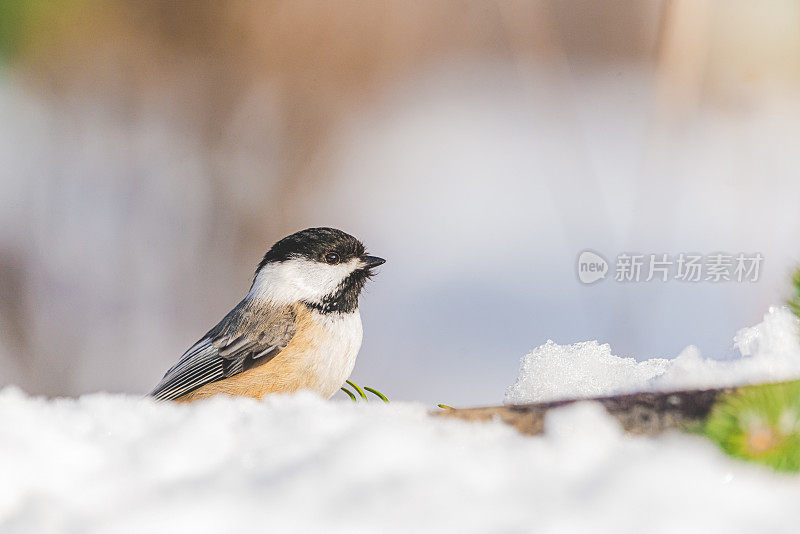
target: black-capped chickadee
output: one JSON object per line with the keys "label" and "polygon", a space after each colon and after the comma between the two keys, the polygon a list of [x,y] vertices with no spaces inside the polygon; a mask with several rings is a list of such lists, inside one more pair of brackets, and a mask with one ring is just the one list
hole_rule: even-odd
{"label": "black-capped chickadee", "polygon": [[351,374],[362,340],[362,325],[358,307],[358,295],[375,267],[385,263],[384,259],[366,254],[363,244],[352,236],[334,228],[310,228],[285,237],[273,245],[259,264],[250,290],[243,300],[182,356],[150,394],[158,400],[192,401],[220,394],[260,398],[265,394],[310,389],[329,399]]}

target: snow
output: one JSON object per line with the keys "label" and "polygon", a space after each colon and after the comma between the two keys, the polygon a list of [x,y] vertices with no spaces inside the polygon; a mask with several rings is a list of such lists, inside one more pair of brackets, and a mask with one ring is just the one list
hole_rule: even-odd
{"label": "snow", "polygon": [[642,361],[613,355],[610,346],[593,341],[561,346],[550,340],[522,358],[516,382],[507,388],[505,399],[506,404],[518,404],[567,398],[586,397],[646,390],[667,390],[710,387],[785,380],[800,378],[800,320],[785,307],[772,307],[759,325],[742,329],[734,337],[734,347],[739,351],[736,357],[724,360],[703,357],[695,346],[689,346],[673,359],[653,359]]}
{"label": "snow", "polygon": [[270,398],[261,403],[245,399],[218,398],[192,405],[158,404],[146,399],[103,394],[51,401],[29,397],[9,387],[0,394],[0,532],[30,532],[276,532],[615,532],[788,531],[800,518],[796,502],[800,481],[729,459],[699,437],[669,435],[660,439],[629,438],[596,404],[581,403],[552,412],[543,437],[525,437],[499,422],[479,424],[430,417],[420,404],[325,402],[310,394]]}
{"label": "snow", "polygon": [[[628,437],[597,403],[583,402],[549,412],[543,436],[526,437],[497,421],[482,424],[432,417],[422,404],[327,402],[309,393],[270,397],[261,402],[220,397],[192,404],[158,403],[146,398],[105,394],[50,400],[30,396],[11,386],[0,393],[0,533],[55,532],[122,533],[158,532],[434,532],[438,533],[535,532],[549,533],[704,532],[795,532],[800,515],[796,502],[800,479],[729,458],[701,436],[671,433],[656,438]],[[524,358],[522,381],[532,398],[597,394],[634,388],[785,377],[798,372],[797,320],[783,308],[771,309],[761,324],[738,332],[735,342],[742,357],[729,361],[708,361],[689,349],[674,361],[637,362],[612,355],[609,346],[591,342],[562,347],[550,342]]]}

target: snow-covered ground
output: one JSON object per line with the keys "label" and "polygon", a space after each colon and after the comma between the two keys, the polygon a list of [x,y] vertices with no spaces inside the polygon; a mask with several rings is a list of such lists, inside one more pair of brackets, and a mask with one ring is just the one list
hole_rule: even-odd
{"label": "snow-covered ground", "polygon": [[[525,437],[499,422],[480,424],[430,417],[426,407],[417,404],[326,402],[310,394],[271,397],[260,403],[247,399],[217,398],[191,405],[163,404],[130,396],[96,394],[74,399],[44,400],[7,387],[0,394],[0,532],[198,532],[534,532],[555,533],[584,532],[795,532],[800,521],[800,479],[730,459],[701,437],[675,434],[652,438],[627,437],[597,404],[581,403],[552,412],[542,437]],[[678,377],[696,373],[707,381],[714,372],[720,380],[741,380],[747,376],[778,377],[799,369],[795,319],[783,309],[774,309],[758,327],[741,331],[736,341],[744,355],[739,362],[703,362],[693,355],[687,361],[638,363],[613,357],[606,346],[591,344],[566,349],[547,344],[525,359],[546,381],[564,384],[541,393],[532,388],[531,399],[573,393],[589,394],[678,383]],[[520,385],[535,385],[524,363]]]}
{"label": "snow-covered ground", "polygon": [[656,439],[629,438],[594,404],[575,405],[552,414],[544,437],[525,437],[500,423],[475,424],[429,417],[422,406],[409,404],[365,405],[322,401],[310,395],[272,398],[260,403],[242,399],[218,399],[191,406],[155,403],[130,397],[103,395],[47,402],[7,389],[0,398],[0,531],[7,532],[474,532],[794,532],[800,519],[797,503],[800,479],[782,476],[727,458],[702,438],[674,435]]}

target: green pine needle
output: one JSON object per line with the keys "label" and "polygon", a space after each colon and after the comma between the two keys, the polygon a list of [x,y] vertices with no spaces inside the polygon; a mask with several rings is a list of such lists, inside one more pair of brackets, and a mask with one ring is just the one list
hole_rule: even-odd
{"label": "green pine needle", "polygon": [[[369,400],[364,391],[371,392],[382,400],[387,403],[389,402],[388,398],[379,391],[373,388],[365,386],[363,388],[354,382],[348,379],[346,383],[355,389],[361,399],[365,401]],[[359,398],[348,389],[344,387],[339,388],[348,395],[353,402],[358,402]]]}
{"label": "green pine needle", "polygon": [[346,383],[353,387],[358,393],[361,398],[365,400],[368,400],[366,395],[362,389],[357,384],[352,381],[348,379]]}
{"label": "green pine needle", "polygon": [[452,410],[455,409],[451,406],[444,404],[437,404],[437,407],[444,409]]}
{"label": "green pine needle", "polygon": [[767,465],[778,471],[796,472],[800,470],[800,381],[784,383],[750,386],[720,399],[715,405],[705,424],[704,433],[728,454],[735,457]]}
{"label": "green pine needle", "polygon": [[795,273],[792,278],[792,282],[795,289],[795,294],[787,303],[791,311],[800,318],[800,268]]}
{"label": "green pine needle", "polygon": [[379,391],[373,388],[366,386],[363,389],[374,394],[377,396],[386,403],[390,402],[389,401],[387,397]]}

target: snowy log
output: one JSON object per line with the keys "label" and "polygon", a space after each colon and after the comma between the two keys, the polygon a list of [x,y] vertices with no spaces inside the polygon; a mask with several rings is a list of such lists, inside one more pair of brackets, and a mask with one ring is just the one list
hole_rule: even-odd
{"label": "snowy log", "polygon": [[722,395],[735,392],[738,388],[728,388],[701,389],[664,392],[646,392],[599,397],[561,400],[549,402],[464,409],[448,409],[436,412],[436,416],[454,417],[470,421],[485,421],[497,418],[514,427],[524,434],[534,435],[543,433],[545,417],[549,410],[578,402],[592,401],[600,403],[610,415],[616,418],[628,433],[640,435],[654,435],[670,429],[684,429],[705,420],[716,400]]}

